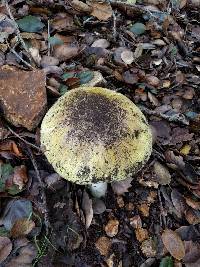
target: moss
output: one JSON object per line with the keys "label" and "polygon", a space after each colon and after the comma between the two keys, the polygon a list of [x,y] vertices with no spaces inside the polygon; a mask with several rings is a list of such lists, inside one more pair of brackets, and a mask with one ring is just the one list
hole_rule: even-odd
{"label": "moss", "polygon": [[81,87],[72,90],[63,95],[50,109],[43,120],[41,128],[41,144],[46,147],[45,155],[56,171],[64,178],[70,181],[80,184],[87,184],[99,181],[118,181],[124,179],[138,171],[146,162],[151,154],[152,146],[152,138],[150,129],[144,116],[137,106],[125,96],[110,90],[97,87]]}

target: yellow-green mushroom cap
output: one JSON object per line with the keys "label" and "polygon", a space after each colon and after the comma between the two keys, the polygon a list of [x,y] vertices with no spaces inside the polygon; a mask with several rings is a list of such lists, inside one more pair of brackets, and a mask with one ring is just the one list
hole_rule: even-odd
{"label": "yellow-green mushroom cap", "polygon": [[48,111],[43,120],[41,127],[41,143],[44,147],[46,157],[52,165],[56,172],[69,181],[79,184],[88,184],[100,182],[106,182],[119,181],[130,177],[143,167],[149,158],[152,150],[152,137],[150,128],[145,117],[138,107],[133,102],[123,95],[111,90],[98,87],[79,87],[64,94]]}

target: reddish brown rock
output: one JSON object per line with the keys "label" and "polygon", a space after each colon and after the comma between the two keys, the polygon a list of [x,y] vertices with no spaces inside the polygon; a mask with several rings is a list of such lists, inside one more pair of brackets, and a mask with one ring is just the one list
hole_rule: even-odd
{"label": "reddish brown rock", "polygon": [[0,107],[3,112],[5,118],[15,126],[21,126],[27,128],[28,130],[32,130],[38,125],[44,114],[46,107],[47,102],[46,91],[45,86],[46,80],[44,72],[40,70],[26,71],[17,70],[9,67],[8,68],[0,68]]}

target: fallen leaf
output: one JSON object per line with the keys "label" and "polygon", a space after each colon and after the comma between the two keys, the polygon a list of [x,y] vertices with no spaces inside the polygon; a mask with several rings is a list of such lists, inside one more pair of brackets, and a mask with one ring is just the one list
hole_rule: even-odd
{"label": "fallen leaf", "polygon": [[157,177],[157,182],[162,185],[165,185],[170,184],[171,180],[171,176],[167,168],[163,165],[157,161],[154,164],[154,171]]}
{"label": "fallen leaf", "polygon": [[141,35],[141,34],[145,33],[146,29],[146,26],[142,23],[136,22],[138,23],[133,24],[133,26],[131,26],[130,31],[137,35]]}
{"label": "fallen leaf", "polygon": [[137,83],[139,79],[138,75],[136,74],[138,73],[133,73],[129,70],[127,71],[125,71],[123,75],[124,80],[127,84],[131,84],[132,85]]}
{"label": "fallen leaf", "polygon": [[179,235],[175,232],[169,229],[167,229],[163,232],[162,236],[162,240],[164,245],[169,252],[175,259],[180,260],[185,256],[185,251],[184,244]]}
{"label": "fallen leaf", "polygon": [[31,267],[32,265],[33,260],[36,258],[37,254],[37,250],[34,244],[29,243],[25,245],[20,247],[19,249],[16,249],[16,253],[15,253],[14,257],[12,257],[10,261],[7,263],[5,267]]}
{"label": "fallen leaf", "polygon": [[0,236],[0,263],[2,263],[8,256],[12,250],[12,244],[11,240],[7,237],[4,237]]}
{"label": "fallen leaf", "polygon": [[191,224],[195,225],[200,223],[200,212],[199,210],[195,210],[189,207],[185,212],[185,217],[187,221]]}
{"label": "fallen leaf", "polygon": [[59,62],[58,58],[50,56],[49,56],[43,55],[45,56],[42,56],[41,60],[40,65],[44,68],[48,66],[56,66],[60,63]]}
{"label": "fallen leaf", "polygon": [[102,214],[106,209],[105,203],[103,202],[104,201],[98,198],[94,198],[92,201],[92,205],[94,214]]}
{"label": "fallen leaf", "polygon": [[142,214],[143,216],[148,217],[149,217],[149,211],[150,207],[147,205],[149,204],[143,203],[139,205],[138,204],[138,209]]}
{"label": "fallen leaf", "polygon": [[43,29],[45,25],[40,21],[40,19],[34,16],[29,15],[27,16],[26,16],[21,19],[17,20],[17,23],[19,27],[22,31],[29,32],[39,32]]}
{"label": "fallen leaf", "polygon": [[105,2],[91,1],[87,1],[87,4],[90,5],[93,9],[91,13],[92,16],[96,17],[100,20],[106,21],[107,20],[112,17],[112,8],[109,2]]}
{"label": "fallen leaf", "polygon": [[180,193],[175,189],[173,189],[171,193],[171,199],[173,204],[175,208],[180,214],[182,216],[180,216],[181,218],[184,213],[187,207],[186,202],[184,198],[181,193]]}
{"label": "fallen leaf", "polygon": [[95,40],[91,46],[92,47],[100,47],[105,49],[109,47],[110,45],[109,41],[105,39],[99,39]]}
{"label": "fallen leaf", "polygon": [[13,226],[12,227],[12,228],[10,233],[13,238],[16,238],[25,236],[29,234],[35,226],[35,223],[31,220],[23,218],[16,220]]}
{"label": "fallen leaf", "polygon": [[157,252],[156,249],[156,245],[155,241],[151,238],[148,239],[143,241],[141,245],[141,250],[144,255],[149,258],[150,257],[155,257]]}
{"label": "fallen leaf", "polygon": [[122,181],[118,182],[112,182],[111,185],[113,190],[115,194],[120,195],[124,194],[124,193],[128,192],[128,189],[132,186],[131,183],[133,179],[131,178],[129,178]]}
{"label": "fallen leaf", "polygon": [[54,56],[59,59],[57,60],[64,61],[68,60],[78,55],[79,49],[77,46],[73,45],[65,44],[61,44],[63,45],[59,45],[54,48]]}
{"label": "fallen leaf", "polygon": [[3,224],[6,229],[7,230],[11,230],[11,229],[15,222],[19,219],[25,218],[29,218],[32,213],[32,204],[29,200],[23,199],[14,199],[16,200],[11,200],[7,205],[2,216],[1,215],[0,223],[2,226]]}
{"label": "fallen leaf", "polygon": [[74,9],[80,12],[89,13],[93,12],[92,11],[92,8],[88,5],[81,1],[77,0],[72,0],[71,4]]}
{"label": "fallen leaf", "polygon": [[55,30],[60,31],[66,30],[70,30],[70,31],[75,29],[74,20],[73,22],[73,17],[70,15],[66,13],[64,14],[62,13],[59,17],[59,14],[53,19],[51,23],[51,27]]}
{"label": "fallen leaf", "polygon": [[17,166],[14,168],[14,172],[13,183],[16,185],[18,185],[20,191],[23,187],[24,187],[27,182],[28,182],[27,169],[25,165],[20,165],[22,166]]}
{"label": "fallen leaf", "polygon": [[142,228],[137,228],[135,229],[136,239],[140,242],[141,242],[149,238],[148,231],[146,229]]}
{"label": "fallen leaf", "polygon": [[116,236],[118,232],[119,222],[117,219],[110,219],[107,224],[106,223],[105,230],[106,234],[110,237],[112,237]]}
{"label": "fallen leaf", "polygon": [[112,243],[110,239],[107,237],[103,236],[99,238],[98,239],[95,243],[95,247],[99,250],[100,254],[104,256],[108,256]]}
{"label": "fallen leaf", "polygon": [[93,217],[92,198],[91,200],[89,197],[89,196],[85,190],[83,193],[82,202],[82,206],[81,206],[84,212],[85,216],[85,224],[87,230],[91,224]]}
{"label": "fallen leaf", "polygon": [[121,57],[122,61],[126,64],[132,64],[134,60],[134,56],[133,52],[129,50],[126,50],[121,53]]}
{"label": "fallen leaf", "polygon": [[150,86],[157,87],[160,85],[160,80],[155,76],[150,75],[146,75],[145,79],[148,85],[149,84]]}
{"label": "fallen leaf", "polygon": [[199,267],[200,265],[200,244],[196,242],[190,241],[184,241],[185,249],[185,255],[183,259],[183,261],[186,267]]}
{"label": "fallen leaf", "polygon": [[174,265],[172,257],[166,256],[168,257],[163,258],[160,263],[159,267],[174,267]]}

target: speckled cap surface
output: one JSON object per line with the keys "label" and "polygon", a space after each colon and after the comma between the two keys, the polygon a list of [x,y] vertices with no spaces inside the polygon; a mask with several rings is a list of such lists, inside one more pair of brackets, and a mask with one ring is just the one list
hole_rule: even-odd
{"label": "speckled cap surface", "polygon": [[111,90],[98,87],[79,87],[64,94],[48,111],[43,120],[41,127],[41,144],[44,148],[46,157],[52,165],[57,173],[69,181],[79,184],[89,184],[96,182],[104,181],[109,182],[122,180],[134,175],[146,163],[150,156],[152,149],[152,137],[150,129],[145,117],[138,107],[130,100],[122,94],[115,92]]}

